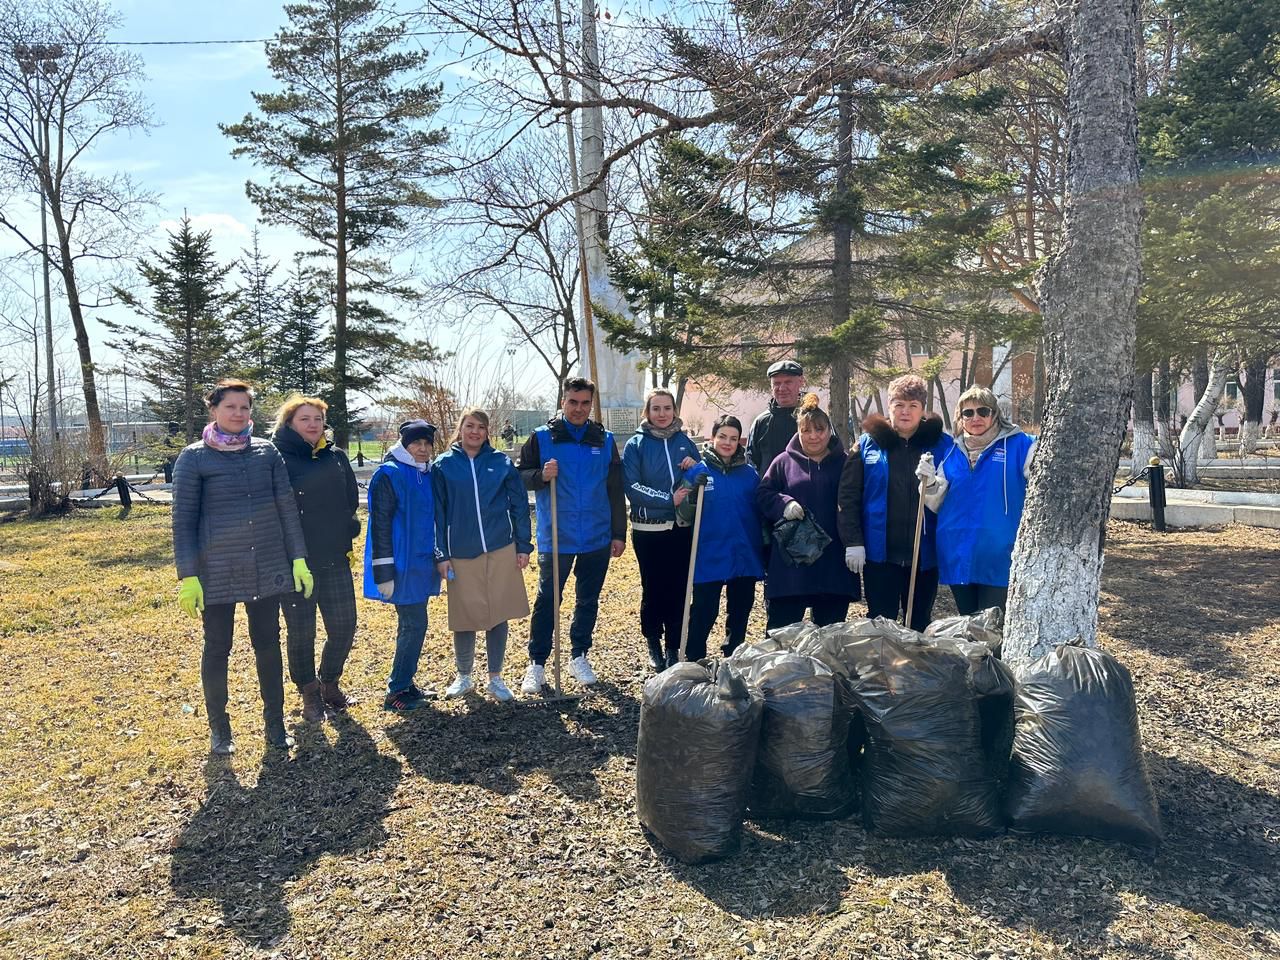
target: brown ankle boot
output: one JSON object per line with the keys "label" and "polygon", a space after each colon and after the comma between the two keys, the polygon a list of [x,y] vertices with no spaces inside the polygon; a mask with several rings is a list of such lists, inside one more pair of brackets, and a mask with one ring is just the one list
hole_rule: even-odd
{"label": "brown ankle boot", "polygon": [[319,684],[321,697],[325,707],[334,712],[344,712],[353,701],[349,700],[340,688],[337,681],[330,682],[321,680]]}
{"label": "brown ankle boot", "polygon": [[302,721],[316,723],[323,722],[325,713],[321,697],[321,686],[319,680],[314,680],[300,687],[300,692],[302,699]]}

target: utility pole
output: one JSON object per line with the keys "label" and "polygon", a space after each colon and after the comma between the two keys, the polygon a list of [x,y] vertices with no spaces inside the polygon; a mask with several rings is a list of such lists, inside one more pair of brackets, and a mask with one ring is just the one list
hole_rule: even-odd
{"label": "utility pole", "polygon": [[[49,433],[51,445],[57,443],[58,427],[53,350],[53,335],[49,248],[48,244],[47,201],[51,178],[49,156],[51,145],[49,122],[50,107],[46,105],[42,96],[37,95],[35,99],[40,113],[41,143],[40,168],[37,172],[40,188],[41,228],[41,247],[43,274]],[[24,76],[31,78],[36,91],[41,90],[41,78],[56,73],[58,60],[65,53],[59,44],[14,44],[13,53]]]}

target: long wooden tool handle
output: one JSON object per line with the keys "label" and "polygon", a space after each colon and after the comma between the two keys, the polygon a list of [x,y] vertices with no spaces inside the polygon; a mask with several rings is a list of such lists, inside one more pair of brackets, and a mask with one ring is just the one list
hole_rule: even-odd
{"label": "long wooden tool handle", "polygon": [[558,526],[557,478],[553,476],[550,480],[550,500],[553,582],[553,671],[555,694],[561,696],[561,617],[560,613],[561,601],[559,567]]}
{"label": "long wooden tool handle", "polygon": [[686,650],[690,621],[696,559],[700,534],[700,529],[703,507],[703,494],[706,486],[700,483],[697,487],[697,495],[690,557],[686,588],[679,654],[680,663],[686,661]]}
{"label": "long wooden tool handle", "polygon": [[911,628],[911,611],[913,606],[925,509],[925,480],[921,478],[920,483],[917,513],[915,527],[912,563],[906,609],[903,616],[903,625]]}

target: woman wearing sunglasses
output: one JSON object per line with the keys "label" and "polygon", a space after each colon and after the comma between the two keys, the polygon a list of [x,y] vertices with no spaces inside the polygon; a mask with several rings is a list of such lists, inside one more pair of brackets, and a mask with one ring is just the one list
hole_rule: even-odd
{"label": "woman wearing sunglasses", "polygon": [[926,503],[937,512],[937,551],[940,583],[950,585],[959,613],[966,616],[990,607],[1006,607],[1011,556],[1023,508],[1026,486],[1036,441],[1003,417],[992,390],[973,386],[961,395],[956,405],[957,443],[937,465],[937,486],[926,498]]}

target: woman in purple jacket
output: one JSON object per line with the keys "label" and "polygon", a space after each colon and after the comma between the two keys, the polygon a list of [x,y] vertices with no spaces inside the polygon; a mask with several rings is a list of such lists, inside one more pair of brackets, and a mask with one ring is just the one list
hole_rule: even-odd
{"label": "woman in purple jacket", "polygon": [[847,456],[842,443],[814,393],[806,396],[796,414],[797,433],[766,471],[757,491],[757,503],[764,518],[772,524],[781,519],[798,519],[807,512],[832,539],[813,566],[792,567],[779,548],[770,552],[765,591],[768,630],[803,620],[806,610],[812,610],[812,621],[819,626],[845,621],[850,602],[860,599],[860,580],[846,567],[837,527],[837,494],[841,473]]}

